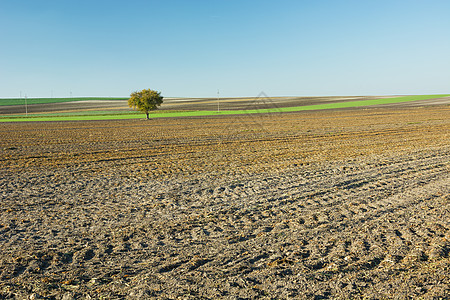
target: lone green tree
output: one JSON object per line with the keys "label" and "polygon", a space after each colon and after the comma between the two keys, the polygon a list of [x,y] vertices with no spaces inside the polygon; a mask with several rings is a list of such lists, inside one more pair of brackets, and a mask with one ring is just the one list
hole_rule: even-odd
{"label": "lone green tree", "polygon": [[163,97],[159,94],[161,93],[150,89],[145,89],[138,92],[138,91],[131,93],[130,97],[128,100],[128,105],[133,108],[145,113],[148,120],[149,118],[149,111],[156,110],[158,106],[160,106],[163,102]]}

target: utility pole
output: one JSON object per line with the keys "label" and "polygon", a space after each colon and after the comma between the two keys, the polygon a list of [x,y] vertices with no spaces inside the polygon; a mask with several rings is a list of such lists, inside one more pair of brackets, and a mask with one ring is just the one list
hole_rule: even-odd
{"label": "utility pole", "polygon": [[220,112],[220,101],[219,92],[219,88],[217,91],[217,111]]}
{"label": "utility pole", "polygon": [[27,103],[27,96],[25,93],[25,104],[26,116],[28,116]]}

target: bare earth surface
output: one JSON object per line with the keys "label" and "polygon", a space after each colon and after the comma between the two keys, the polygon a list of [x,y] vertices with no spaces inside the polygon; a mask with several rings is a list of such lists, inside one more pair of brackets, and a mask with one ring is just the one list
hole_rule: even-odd
{"label": "bare earth surface", "polygon": [[284,299],[288,298],[327,299],[363,298],[368,299],[450,299],[450,144],[450,106],[427,106],[259,115],[199,118],[81,122],[5,123],[0,125],[0,298],[55,299],[146,299]]}

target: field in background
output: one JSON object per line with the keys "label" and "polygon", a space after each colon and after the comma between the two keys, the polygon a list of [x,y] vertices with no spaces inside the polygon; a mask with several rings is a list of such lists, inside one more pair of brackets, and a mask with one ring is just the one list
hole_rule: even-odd
{"label": "field in background", "polygon": [[[408,103],[418,105],[426,105],[439,103],[444,104],[450,104],[450,95],[412,95],[397,97],[315,97],[286,97],[228,98],[220,99],[206,98],[200,99],[178,98],[166,99],[160,110],[155,111],[150,114],[151,118],[208,116],[242,114],[289,112],[312,110],[353,108],[371,106],[396,105]],[[39,121],[59,121],[125,119],[143,118],[143,114],[130,109],[125,98],[44,98],[40,99],[28,99],[35,101],[25,108],[23,99],[0,99],[0,122]],[[16,104],[22,100],[21,106]],[[25,109],[28,115],[24,117]]]}
{"label": "field in background", "polygon": [[28,98],[25,100],[25,98],[6,98],[0,99],[0,106],[15,105],[25,105],[25,101],[26,101],[28,105],[39,104],[55,103],[59,103],[79,101],[93,101],[91,100],[100,101],[104,100],[108,101],[123,100],[127,100],[127,98],[121,97],[77,97],[75,98]]}

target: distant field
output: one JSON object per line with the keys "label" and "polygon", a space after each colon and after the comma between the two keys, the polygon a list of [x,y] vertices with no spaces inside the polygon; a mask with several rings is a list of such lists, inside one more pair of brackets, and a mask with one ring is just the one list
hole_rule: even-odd
{"label": "distant field", "polygon": [[[291,101],[291,106],[278,107],[275,102],[267,102],[262,105],[257,105],[246,99],[233,99],[223,100],[230,102],[234,101],[244,103],[245,100],[248,105],[246,107],[251,109],[229,110],[176,110],[176,105],[171,103],[162,110],[155,111],[150,114],[151,118],[172,117],[189,117],[246,114],[266,113],[296,112],[301,111],[352,108],[380,105],[396,104],[423,100],[427,100],[450,97],[449,93],[444,95],[413,95],[409,96],[393,97],[358,100],[334,100],[331,102],[327,97],[316,102],[318,104],[296,106],[295,104],[300,102]],[[82,120],[86,121],[93,120],[112,120],[144,118],[144,114],[135,111],[119,110],[80,110],[73,112],[33,113],[26,117],[22,114],[6,115],[0,116],[0,122],[40,121],[67,121]],[[78,98],[85,100],[125,100],[122,98]],[[53,100],[57,99],[34,99],[44,104],[48,104],[42,101]],[[76,101],[75,98],[70,98],[70,101]],[[61,100],[66,100],[69,98],[61,98]],[[172,106],[172,109],[165,109]],[[196,103],[193,99],[192,103]]]}
{"label": "distant field", "polygon": [[[0,117],[0,122],[10,122],[33,121],[78,121],[83,120],[87,121],[92,120],[107,120],[134,119],[145,118],[144,114],[138,111],[86,111],[76,112],[56,113],[34,114],[28,117],[24,117],[23,115],[9,115],[6,117]],[[175,111],[159,110],[151,114],[152,118],[171,117],[175,117],[190,116],[201,115],[209,112]]]}
{"label": "distant field", "polygon": [[[82,101],[103,100],[126,100],[129,98],[113,97],[80,97],[78,98],[28,98],[27,100],[27,104],[39,104],[54,103],[58,103],[78,101]],[[9,98],[7,99],[0,99],[0,106],[15,105],[24,105],[26,99],[22,98]]]}
{"label": "distant field", "polygon": [[[107,110],[95,110],[91,111],[82,111],[68,112],[46,113],[38,113],[32,114],[27,118],[42,118],[49,117],[53,118],[58,117],[73,117],[92,116],[96,116],[107,115],[111,116],[116,115],[123,115],[138,114],[142,117],[142,113],[138,111],[127,110],[113,110],[115,111]],[[16,115],[8,115],[7,118],[24,118],[24,114],[18,114]],[[0,115],[0,119],[2,118]]]}

